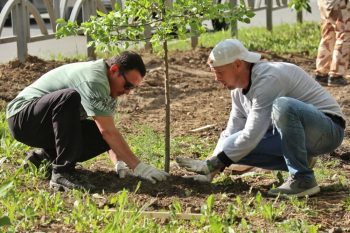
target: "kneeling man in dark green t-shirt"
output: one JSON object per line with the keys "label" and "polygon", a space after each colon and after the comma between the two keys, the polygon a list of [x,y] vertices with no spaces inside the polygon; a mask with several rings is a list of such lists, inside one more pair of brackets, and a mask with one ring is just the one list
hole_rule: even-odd
{"label": "kneeling man in dark green t-shirt", "polygon": [[[128,93],[133,89],[138,87],[146,73],[146,69],[142,59],[137,53],[127,51],[109,59],[74,63],[61,66],[48,72],[18,94],[16,98],[7,105],[7,117],[10,130],[15,139],[30,146],[40,148],[40,150],[31,151],[26,158],[37,167],[46,160],[52,168],[50,187],[61,190],[86,188],[91,186],[83,184],[74,178],[75,164],[92,158],[104,152],[108,151],[111,159],[116,166],[117,172],[126,168],[123,164],[116,161],[124,161],[131,170],[127,171],[135,175],[153,182],[166,180],[168,174],[142,162],[135,156],[114,124],[113,117],[116,109],[117,97]],[[87,118],[91,116],[92,120]]]}

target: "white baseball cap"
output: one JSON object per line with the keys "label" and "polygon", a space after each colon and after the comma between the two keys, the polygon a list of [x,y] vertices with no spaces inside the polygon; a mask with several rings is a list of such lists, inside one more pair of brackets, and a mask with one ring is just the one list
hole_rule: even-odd
{"label": "white baseball cap", "polygon": [[208,63],[210,67],[216,67],[225,65],[230,63],[233,62],[238,59],[253,63],[257,62],[260,60],[261,56],[260,54],[248,51],[240,41],[236,39],[225,39],[217,44],[210,53]]}

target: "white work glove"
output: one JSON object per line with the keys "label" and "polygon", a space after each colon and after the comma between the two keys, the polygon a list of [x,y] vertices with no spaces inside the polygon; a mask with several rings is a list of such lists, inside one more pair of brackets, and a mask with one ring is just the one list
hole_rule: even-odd
{"label": "white work glove", "polygon": [[117,161],[117,163],[115,165],[115,170],[117,174],[119,177],[120,178],[124,178],[128,175],[132,174],[132,170],[127,166],[125,162],[121,161]]}
{"label": "white work glove", "polygon": [[154,184],[158,181],[165,181],[167,177],[169,174],[167,173],[142,162],[140,162],[135,168],[133,174],[134,175],[144,179],[148,180]]}
{"label": "white work glove", "polygon": [[206,175],[210,173],[210,171],[206,161],[193,159],[189,158],[179,157],[175,159],[177,160],[176,161],[180,167],[184,168],[189,171],[204,175]]}

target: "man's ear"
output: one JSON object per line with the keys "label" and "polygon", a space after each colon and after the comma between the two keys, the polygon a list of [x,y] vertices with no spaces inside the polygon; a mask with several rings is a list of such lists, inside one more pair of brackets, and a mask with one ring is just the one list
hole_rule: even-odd
{"label": "man's ear", "polygon": [[119,71],[119,69],[118,65],[114,64],[112,66],[111,64],[110,71],[114,73]]}
{"label": "man's ear", "polygon": [[235,68],[238,68],[242,66],[242,61],[238,59],[234,61],[233,64]]}

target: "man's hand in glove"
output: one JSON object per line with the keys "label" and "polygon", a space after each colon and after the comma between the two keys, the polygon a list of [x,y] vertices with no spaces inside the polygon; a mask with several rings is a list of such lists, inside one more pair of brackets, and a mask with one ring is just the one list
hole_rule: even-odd
{"label": "man's hand in glove", "polygon": [[140,162],[135,168],[133,174],[134,175],[144,179],[146,179],[153,183],[154,184],[158,181],[165,181],[167,177],[169,174],[163,171],[157,169],[149,165],[142,162]]}
{"label": "man's hand in glove", "polygon": [[188,158],[183,157],[180,157],[176,158],[176,161],[180,167],[184,168],[189,171],[204,175],[206,175],[210,173],[211,171],[209,167],[208,166],[207,161],[199,160]]}
{"label": "man's hand in glove", "polygon": [[124,178],[128,175],[131,175],[132,174],[132,170],[127,166],[125,162],[121,161],[117,161],[116,165],[115,166],[115,170],[117,174],[119,177],[120,178]]}

